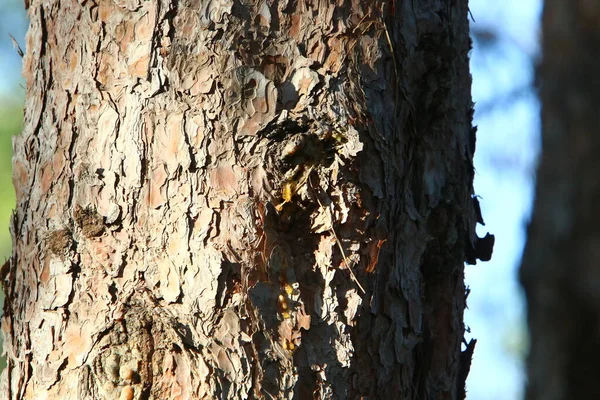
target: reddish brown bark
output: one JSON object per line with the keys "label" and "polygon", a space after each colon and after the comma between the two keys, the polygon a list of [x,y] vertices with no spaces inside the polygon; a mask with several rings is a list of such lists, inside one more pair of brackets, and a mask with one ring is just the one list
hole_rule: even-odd
{"label": "reddish brown bark", "polygon": [[466,248],[472,248],[477,217],[472,200],[474,135],[471,124],[467,2],[342,1],[168,1],[110,0],[32,2],[24,70],[28,88],[24,133],[15,140],[14,174],[18,203],[13,223],[14,255],[4,278],[7,296],[3,326],[9,363],[2,385],[6,398],[406,398],[462,399],[470,354],[460,356],[465,300],[463,269]]}

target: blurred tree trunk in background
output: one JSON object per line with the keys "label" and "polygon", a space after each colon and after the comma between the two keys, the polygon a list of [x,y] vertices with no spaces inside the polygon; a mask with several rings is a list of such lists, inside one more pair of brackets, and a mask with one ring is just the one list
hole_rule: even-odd
{"label": "blurred tree trunk in background", "polygon": [[474,342],[462,354],[464,297],[463,262],[483,258],[473,229],[479,217],[472,196],[474,136],[470,90],[467,2],[336,1],[117,0],[43,2],[31,0],[24,73],[28,83],[24,131],[15,141],[13,166],[18,205],[12,223],[14,246],[12,259],[2,270],[6,299],[3,326],[8,363],[2,382],[3,399],[342,398],[462,399]]}
{"label": "blurred tree trunk in background", "polygon": [[527,399],[585,399],[600,398],[600,386],[598,382],[600,351],[600,179],[598,175],[600,168],[600,59],[597,54],[600,47],[600,3],[591,1],[569,2],[554,0],[546,0],[543,16],[543,61],[539,71],[540,94],[542,105],[542,154],[537,176],[537,189],[533,218],[529,228],[529,236],[523,259],[521,278],[527,295],[531,346],[528,364],[528,380]]}

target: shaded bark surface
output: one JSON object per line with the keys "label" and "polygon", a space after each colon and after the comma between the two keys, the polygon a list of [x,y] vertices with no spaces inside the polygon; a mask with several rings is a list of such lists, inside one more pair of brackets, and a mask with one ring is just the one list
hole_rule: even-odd
{"label": "shaded bark surface", "polygon": [[478,242],[473,228],[479,217],[472,196],[474,136],[468,65],[469,38],[466,1],[378,1],[106,0],[31,2],[24,72],[28,84],[24,133],[15,139],[13,167],[18,206],[13,219],[14,254],[3,274],[6,296],[3,326],[8,363],[2,382],[3,398],[126,399],[140,398],[462,399],[474,342],[461,354],[465,300],[464,259],[474,262]]}
{"label": "shaded bark surface", "polygon": [[527,399],[579,399],[600,397],[600,388],[597,384],[597,361],[600,357],[600,252],[600,239],[598,203],[600,192],[597,172],[600,168],[600,138],[597,132],[600,121],[600,81],[598,77],[600,61],[596,55],[600,44],[600,5],[595,2],[568,2],[546,0],[543,15],[543,61],[538,73],[542,106],[542,153],[537,175],[536,199],[521,270],[521,279],[527,295],[531,345],[528,363],[528,377]]}

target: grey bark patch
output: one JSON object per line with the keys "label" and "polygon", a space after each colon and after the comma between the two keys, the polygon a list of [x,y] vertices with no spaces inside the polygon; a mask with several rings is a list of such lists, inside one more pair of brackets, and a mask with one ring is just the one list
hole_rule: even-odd
{"label": "grey bark patch", "polygon": [[91,207],[83,208],[81,206],[77,205],[75,209],[74,216],[75,222],[77,226],[81,231],[84,236],[88,238],[100,236],[104,231],[105,227],[104,222],[104,218],[94,210]]}
{"label": "grey bark patch", "polygon": [[72,232],[67,228],[62,228],[64,229],[54,230],[48,235],[47,242],[48,249],[55,255],[64,255],[73,245]]}

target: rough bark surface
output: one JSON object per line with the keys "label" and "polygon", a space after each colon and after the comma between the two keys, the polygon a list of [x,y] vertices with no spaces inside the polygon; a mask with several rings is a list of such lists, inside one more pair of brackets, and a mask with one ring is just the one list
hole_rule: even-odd
{"label": "rough bark surface", "polygon": [[167,0],[33,1],[29,8],[30,25],[24,69],[28,87],[24,131],[14,142],[14,179],[18,201],[13,220],[14,254],[2,275],[7,293],[3,326],[8,364],[1,381],[4,399],[84,399],[343,398],[464,399],[464,384],[474,343],[461,355],[465,298],[462,263],[478,250],[474,226],[479,218],[472,195],[474,136],[471,119],[467,1]]}
{"label": "rough bark surface", "polygon": [[600,46],[600,4],[596,2],[566,2],[555,0],[546,0],[543,14],[543,61],[538,73],[542,106],[542,153],[537,175],[536,199],[521,271],[521,279],[527,295],[531,344],[528,362],[528,385],[526,398],[546,400],[600,398],[600,387],[597,382],[600,353],[600,252],[600,215],[598,208],[600,189],[597,173],[600,169],[600,137],[597,130],[600,125],[600,81],[598,77],[600,66],[597,50]]}

